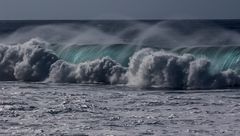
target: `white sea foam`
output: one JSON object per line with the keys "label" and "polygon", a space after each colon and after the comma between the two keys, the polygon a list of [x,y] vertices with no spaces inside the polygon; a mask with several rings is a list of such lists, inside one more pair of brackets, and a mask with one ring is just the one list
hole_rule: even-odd
{"label": "white sea foam", "polygon": [[109,58],[101,58],[103,59],[98,59],[93,61],[77,64],[71,64],[61,60],[58,61],[51,66],[49,81],[58,82],[82,83],[100,83],[111,84],[122,83],[124,80],[124,74],[127,70],[119,64]]}
{"label": "white sea foam", "polygon": [[33,39],[23,44],[11,45],[0,45],[0,70],[1,68],[0,75],[0,80],[8,80],[12,81],[14,80],[33,81],[41,81],[48,77],[49,69],[52,64],[58,59],[56,55],[55,55],[45,48],[44,47],[48,43],[35,39]]}
{"label": "white sea foam", "polygon": [[164,51],[155,51],[155,52],[150,49],[144,49],[134,54],[129,64],[129,68],[127,74],[128,80],[128,84],[141,87],[148,87],[157,86],[165,88],[184,89],[188,88],[189,89],[199,89],[220,88],[238,86],[240,85],[240,77],[236,72],[232,70],[222,71],[215,73],[210,73],[210,68],[211,62],[206,59],[197,59],[193,56],[189,54],[185,54],[180,56],[175,54]]}

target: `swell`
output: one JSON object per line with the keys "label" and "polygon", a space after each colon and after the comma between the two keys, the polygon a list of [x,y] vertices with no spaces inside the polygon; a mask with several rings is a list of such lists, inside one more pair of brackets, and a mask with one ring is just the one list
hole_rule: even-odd
{"label": "swell", "polygon": [[240,77],[238,73],[239,57],[239,47],[232,46],[230,47],[186,47],[171,49],[159,49],[151,47],[136,46],[125,44],[95,45],[76,45],[64,47],[65,46],[54,45],[38,39],[34,39],[21,44],[12,45],[0,44],[0,81],[42,81],[49,82],[72,83],[80,83],[84,84],[89,83],[118,84],[122,84],[130,86],[142,87],[146,88],[153,87],[177,89],[204,89],[223,88],[240,87]]}

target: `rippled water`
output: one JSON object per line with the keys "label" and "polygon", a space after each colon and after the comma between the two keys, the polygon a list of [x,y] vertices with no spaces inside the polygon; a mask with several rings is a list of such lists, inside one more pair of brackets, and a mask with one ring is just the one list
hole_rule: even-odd
{"label": "rippled water", "polygon": [[136,135],[140,136],[149,135],[163,135],[176,136],[199,135],[208,136],[212,135],[217,136],[223,135],[230,136],[240,135],[240,93],[238,89],[224,90],[209,90],[201,91],[197,90],[191,91],[145,90],[120,86],[88,85],[52,84],[9,82],[0,82],[0,135],[97,135],[101,136],[110,135],[122,136],[127,135]]}

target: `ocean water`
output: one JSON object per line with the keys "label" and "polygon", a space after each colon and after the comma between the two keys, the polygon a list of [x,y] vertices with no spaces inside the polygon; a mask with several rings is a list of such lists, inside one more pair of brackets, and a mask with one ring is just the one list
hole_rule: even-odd
{"label": "ocean water", "polygon": [[126,136],[130,135],[143,136],[154,135],[158,136],[161,135],[176,136],[174,135],[189,136],[197,135],[200,136],[235,136],[240,135],[240,93],[238,89],[210,90],[149,90],[136,88],[132,88],[124,86],[100,85],[55,84],[37,83],[9,82],[1,82],[0,103],[0,135],[62,135],[70,136],[74,135],[105,136]]}
{"label": "ocean water", "polygon": [[240,135],[240,103],[240,95],[239,91],[240,83],[240,20],[143,20],[129,21],[125,20],[79,21],[69,21],[59,20],[57,21],[0,21],[0,135],[97,135],[101,136],[108,135],[170,135],[175,136],[200,135],[204,136],[208,135],[217,136],[222,135],[230,136]]}

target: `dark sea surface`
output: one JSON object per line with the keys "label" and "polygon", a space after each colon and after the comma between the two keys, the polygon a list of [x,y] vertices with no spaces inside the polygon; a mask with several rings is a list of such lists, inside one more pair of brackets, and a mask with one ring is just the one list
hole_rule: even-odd
{"label": "dark sea surface", "polygon": [[52,25],[61,24],[69,24],[88,25],[96,27],[97,27],[104,30],[104,31],[111,32],[115,32],[119,31],[124,28],[130,26],[128,25],[133,25],[137,23],[144,23],[152,25],[167,21],[172,23],[176,26],[189,27],[193,30],[200,28],[203,28],[207,26],[217,26],[228,29],[240,32],[240,20],[238,19],[233,19],[231,20],[1,20],[0,23],[0,32],[1,34],[10,33],[15,31],[20,28],[24,27],[33,26],[49,25],[54,24]]}

